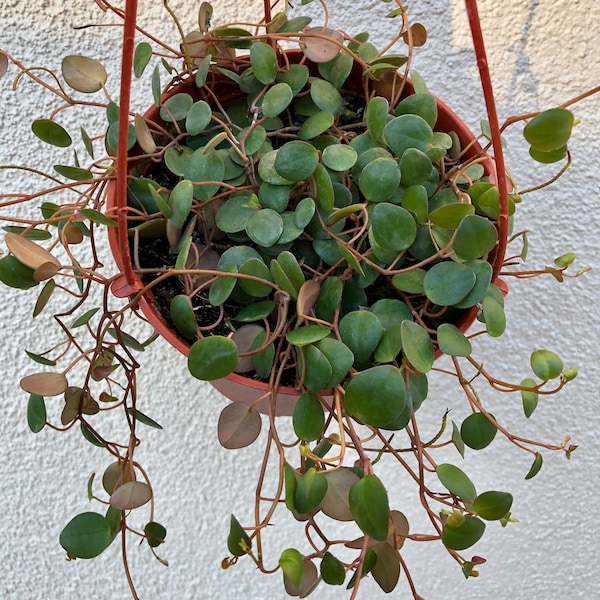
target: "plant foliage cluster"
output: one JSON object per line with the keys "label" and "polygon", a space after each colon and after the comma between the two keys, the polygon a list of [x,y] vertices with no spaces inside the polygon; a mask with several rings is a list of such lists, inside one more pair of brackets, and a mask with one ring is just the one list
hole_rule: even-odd
{"label": "plant foliage cluster", "polygon": [[[92,57],[67,56],[60,75],[24,65],[7,52],[0,52],[0,73],[17,68],[16,87],[29,78],[55,95],[61,103],[49,117],[32,121],[32,133],[52,147],[71,147],[72,135],[60,124],[63,111],[87,105],[87,94],[106,97],[93,103],[106,113],[107,129],[101,137],[79,130],[88,157],[53,166],[53,173],[29,172],[44,181],[38,193],[0,195],[7,253],[0,259],[0,280],[10,287],[38,291],[32,317],[46,316],[49,300],[61,293],[61,308],[50,317],[64,332],[63,344],[26,354],[43,367],[20,381],[29,396],[27,418],[31,431],[80,429],[82,436],[114,457],[97,486],[92,476],[87,492],[105,511],[79,513],[65,527],[59,540],[70,558],[94,558],[117,538],[142,537],[153,553],[165,540],[166,528],[154,519],[154,498],[149,476],[134,456],[144,427],[162,427],[144,412],[146,400],[137,396],[137,378],[145,348],[157,335],[141,342],[127,332],[129,315],[156,312],[188,350],[187,366],[195,378],[211,381],[240,376],[262,389],[259,399],[228,404],[218,420],[218,439],[225,448],[241,449],[258,439],[264,411],[268,418],[265,455],[254,497],[256,521],[246,528],[232,515],[224,568],[244,557],[265,572],[274,570],[261,539],[276,510],[288,510],[301,522],[302,538],[277,559],[288,595],[304,597],[320,583],[347,586],[355,598],[361,578],[369,573],[386,593],[394,589],[403,572],[416,599],[418,595],[401,551],[405,542],[439,540],[469,577],[485,559],[465,554],[493,523],[510,523],[513,497],[509,491],[479,490],[460,466],[436,459],[436,450],[454,445],[457,457],[485,448],[501,435],[532,457],[528,480],[542,468],[542,449],[572,452],[568,439],[558,446],[514,435],[494,416],[479,390],[488,386],[518,400],[526,418],[531,417],[540,398],[558,391],[578,373],[548,349],[531,353],[531,373],[516,373],[516,382],[499,381],[473,353],[477,335],[503,336],[505,279],[549,274],[561,282],[575,258],[570,252],[538,272],[514,269],[526,256],[526,234],[512,232],[515,209],[524,193],[510,177],[508,194],[497,149],[484,135],[477,141],[431,92],[413,67],[413,50],[427,40],[424,26],[411,23],[401,2],[386,15],[399,21],[398,34],[389,46],[402,50],[380,52],[365,33],[350,35],[285,11],[273,15],[268,1],[261,24],[212,25],[212,6],[201,3],[197,29],[185,35],[168,2],[163,3],[183,35],[176,49],[146,34],[133,53],[133,72],[137,78],[154,62],[147,114],[130,114],[111,100],[107,70]],[[537,114],[508,119],[521,124],[534,161],[570,164],[568,142],[574,122],[568,104]],[[459,389],[471,412],[462,422],[449,422],[444,413],[436,436],[423,440],[418,429],[418,408],[427,400],[430,377],[444,376]],[[378,462],[383,456],[408,475],[431,525],[429,532],[416,532],[390,498]],[[275,420],[281,395],[295,393],[292,418],[295,440],[282,440]],[[122,272],[110,275],[97,248],[98,234],[107,229]],[[126,440],[107,439],[101,415],[120,413],[129,427]],[[143,530],[132,529],[129,514],[146,504],[151,512]],[[340,541],[332,521],[355,523],[356,536]],[[278,483],[274,495],[262,490],[267,470]],[[38,217],[23,218],[14,206],[36,206]],[[120,204],[119,177],[127,176],[127,206]],[[98,5],[125,18],[125,29],[131,16],[103,0]],[[505,253],[508,240],[523,247],[514,257]],[[440,355],[447,355],[451,371],[435,365]],[[59,402],[58,423],[46,414]],[[134,597],[136,592],[124,553],[127,577]],[[466,331],[476,317],[477,332]],[[118,158],[125,143],[129,156]]]}

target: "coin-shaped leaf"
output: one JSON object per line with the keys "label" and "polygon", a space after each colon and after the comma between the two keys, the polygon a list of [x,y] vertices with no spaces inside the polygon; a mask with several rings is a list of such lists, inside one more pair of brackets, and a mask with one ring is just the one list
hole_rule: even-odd
{"label": "coin-shaped leaf", "polygon": [[463,422],[460,429],[461,437],[465,444],[471,448],[477,450],[487,447],[494,439],[498,431],[496,425],[491,421],[483,413],[473,413],[466,418]]}
{"label": "coin-shaped leaf", "polygon": [[476,517],[470,516],[466,516],[464,522],[456,528],[445,524],[442,533],[442,542],[448,549],[455,550],[463,550],[472,546],[482,537],[485,530],[485,523]]}
{"label": "coin-shaped leaf", "polygon": [[344,398],[344,405],[349,415],[371,426],[384,428],[389,424],[395,421],[402,413],[405,408],[406,400],[406,390],[404,380],[399,369],[391,365],[379,365],[360,372],[352,378],[347,387]]}
{"label": "coin-shaped leaf", "polygon": [[349,502],[353,517],[360,529],[367,535],[378,541],[387,540],[389,528],[389,504],[387,491],[379,478],[374,474],[369,474],[353,484],[349,492]]}
{"label": "coin-shaped leaf", "polygon": [[218,424],[218,436],[220,444],[227,449],[234,449],[246,447],[254,442],[260,433],[261,427],[261,418],[259,413],[248,405],[243,402],[234,402],[227,405],[220,414]]}
{"label": "coin-shaped leaf", "polygon": [[149,502],[152,497],[152,490],[149,485],[144,482],[134,481],[129,481],[117,487],[110,497],[110,504],[115,508],[122,510],[128,510],[140,507]]}
{"label": "coin-shaped leaf", "polygon": [[239,356],[237,346],[233,340],[221,336],[210,336],[197,341],[191,346],[188,358],[188,367],[192,375],[197,378],[203,380],[212,380],[221,378],[226,376],[233,372],[237,364]]}
{"label": "coin-shaped leaf", "polygon": [[94,558],[100,554],[110,545],[114,538],[112,534],[111,527],[109,523],[105,517],[97,513],[91,512],[85,512],[74,517],[61,532],[59,539],[60,544],[65,550],[69,556],[86,559]]}
{"label": "coin-shaped leaf", "polygon": [[61,66],[63,76],[67,84],[77,91],[85,93],[93,93],[101,89],[107,80],[107,72],[101,63],[94,59],[79,55],[71,55],[63,58]]}

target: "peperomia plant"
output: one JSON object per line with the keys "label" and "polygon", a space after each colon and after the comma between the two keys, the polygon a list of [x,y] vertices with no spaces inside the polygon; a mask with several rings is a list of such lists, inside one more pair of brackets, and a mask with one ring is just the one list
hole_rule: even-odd
{"label": "peperomia plant", "polygon": [[[487,447],[500,434],[531,456],[530,479],[542,468],[542,449],[573,452],[568,440],[559,446],[515,436],[490,411],[479,389],[490,386],[520,399],[526,418],[533,414],[540,396],[557,392],[578,373],[551,351],[538,349],[531,354],[531,373],[517,372],[515,382],[499,380],[474,354],[472,341],[482,334],[499,338],[505,331],[505,279],[546,273],[562,281],[575,257],[567,252],[541,272],[515,270],[526,254],[526,233],[513,233],[513,215],[523,193],[505,170],[488,72],[481,70],[490,123],[480,143],[451,110],[433,96],[412,66],[414,47],[425,42],[424,27],[410,24],[402,2],[386,15],[401,22],[392,44],[404,43],[401,53],[380,53],[364,33],[352,35],[279,12],[265,0],[263,20],[253,28],[242,24],[212,25],[212,6],[201,4],[197,29],[185,35],[175,14],[164,2],[183,35],[179,52],[149,35],[132,50],[137,17],[129,2],[124,14],[103,0],[99,5],[124,17],[124,48],[120,107],[110,101],[107,72],[96,59],[68,56],[51,83],[7,53],[0,53],[1,72],[17,67],[17,83],[28,77],[57,95],[62,104],[49,118],[32,121],[33,133],[52,146],[68,147],[72,136],[58,123],[61,110],[89,104],[78,95],[104,93],[107,128],[103,137],[81,131],[90,164],[55,165],[49,186],[33,194],[1,195],[8,253],[0,259],[0,279],[10,287],[40,288],[33,317],[42,316],[50,297],[62,292],[66,302],[52,318],[64,330],[64,344],[28,356],[48,368],[23,378],[20,386],[30,395],[27,416],[31,430],[80,428],[85,440],[107,450],[115,459],[102,476],[102,492],[91,477],[87,493],[107,510],[77,514],[65,527],[59,540],[70,558],[94,558],[121,535],[124,547],[130,533],[129,512],[150,503],[150,517],[140,535],[153,551],[165,540],[166,528],[154,520],[153,492],[148,475],[134,456],[141,434],[138,424],[161,427],[138,407],[136,381],[144,348],[156,335],[140,342],[127,331],[128,315],[139,315],[186,354],[190,374],[225,390],[233,401],[219,416],[218,439],[225,448],[238,449],[253,443],[261,432],[261,411],[269,417],[265,453],[255,494],[255,523],[245,527],[232,515],[224,567],[229,568],[242,556],[271,573],[273,560],[263,548],[262,535],[277,510],[289,510],[302,523],[300,539],[278,557],[287,594],[304,597],[320,583],[348,586],[356,598],[361,578],[370,573],[384,591],[394,590],[402,570],[419,598],[401,551],[406,541],[440,541],[469,578],[483,559],[462,554],[483,536],[488,522],[510,523],[513,498],[509,490],[479,490],[460,466],[436,459],[436,450],[454,445],[457,456]],[[567,144],[575,119],[567,107],[577,99],[542,113],[507,119],[506,125],[520,122],[534,161],[571,163]],[[472,411],[460,424],[441,416],[439,432],[430,439],[420,438],[417,409],[426,401],[431,377],[448,377]],[[417,533],[390,499],[377,463],[385,455],[414,482],[414,496],[432,523],[429,531]],[[146,114],[129,114],[127,96],[132,72],[140,77],[157,54]],[[105,412],[120,413],[128,426],[126,440],[108,439],[100,417]],[[96,241],[105,227],[120,271],[106,269]],[[291,414],[295,439],[283,440],[274,416]],[[46,411],[52,396],[64,397],[59,425],[51,424]],[[468,2],[480,66],[485,64],[474,2]],[[8,213],[15,204],[40,207],[34,218]],[[340,540],[334,521],[354,523],[355,535]],[[277,482],[275,495],[263,491],[267,470]],[[522,243],[515,256],[506,255],[508,242]],[[440,355],[446,355],[452,370],[435,366]],[[70,192],[67,201],[53,202],[55,192]],[[101,144],[108,156],[95,158]],[[466,331],[477,318],[478,331]],[[126,568],[133,597],[136,589]]]}

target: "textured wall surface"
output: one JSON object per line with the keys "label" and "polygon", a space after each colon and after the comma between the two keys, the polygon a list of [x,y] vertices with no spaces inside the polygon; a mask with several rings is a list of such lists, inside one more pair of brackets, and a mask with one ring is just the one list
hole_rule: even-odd
{"label": "textured wall surface", "polygon": [[[506,480],[515,480],[513,513],[521,522],[504,530],[497,526],[473,551],[489,559],[478,579],[465,580],[456,564],[443,552],[426,544],[406,544],[404,555],[422,596],[428,600],[454,599],[541,600],[595,597],[599,557],[597,508],[600,421],[598,399],[600,320],[594,308],[599,287],[598,238],[600,224],[596,175],[600,166],[600,98],[583,101],[575,112],[583,124],[575,129],[572,147],[575,163],[557,187],[528,195],[518,211],[530,232],[529,266],[541,267],[563,252],[576,251],[582,263],[597,268],[582,279],[559,285],[550,277],[523,286],[515,283],[507,301],[510,326],[501,340],[485,344],[487,363],[501,373],[526,372],[529,353],[541,344],[562,354],[566,363],[580,366],[580,375],[560,396],[543,401],[531,421],[524,423],[517,398],[492,400],[492,411],[514,425],[516,432],[557,442],[568,433],[580,447],[569,463],[560,455],[549,455],[542,471],[533,481],[523,481],[530,460],[501,441],[465,461],[465,468],[481,489],[503,489]],[[229,513],[249,519],[252,484],[261,455],[259,446],[239,452],[224,451],[216,442],[216,420],[225,400],[209,386],[192,380],[179,353],[160,341],[148,350],[152,364],[141,380],[140,407],[164,425],[164,431],[148,430],[139,457],[152,477],[157,499],[157,519],[168,527],[168,543],[159,549],[171,564],[167,569],[152,560],[145,547],[130,546],[132,571],[143,600],[188,600],[284,598],[280,576],[264,577],[243,560],[233,569],[221,571]],[[19,379],[32,367],[24,359],[23,347],[38,352],[52,341],[40,322],[28,322],[36,294],[16,294],[2,286],[0,308],[2,335],[0,350],[0,521],[3,538],[0,550],[0,598],[7,600],[125,599],[129,595],[115,546],[95,561],[66,562],[57,535],[72,515],[87,509],[85,484],[91,470],[102,472],[107,460],[97,448],[81,445],[78,433],[59,435],[47,429],[35,436],[28,431],[25,416],[27,396],[17,388]],[[600,83],[600,4],[595,0],[537,0],[506,2],[479,1],[501,117],[548,107]],[[0,46],[28,64],[43,64],[58,69],[64,53],[81,53],[97,57],[116,73],[120,51],[116,28],[72,29],[76,26],[109,21],[91,0],[3,0],[0,6]],[[432,38],[418,54],[415,65],[433,90],[476,130],[484,110],[461,0],[416,0],[410,3],[412,19],[426,25]],[[47,96],[26,82],[13,94],[6,79],[1,82],[0,164],[25,162],[47,168],[56,161],[29,131],[30,118],[48,115]],[[372,14],[384,15],[391,5],[374,0],[331,0],[332,23],[354,34],[367,28]],[[508,136],[513,152],[508,164],[523,188],[542,180],[553,169],[536,169],[522,161],[526,153],[515,136]],[[445,409],[454,406],[455,394],[436,386],[419,413],[423,428],[435,429]],[[176,43],[175,32],[157,0],[140,0],[144,26]],[[214,18],[250,20],[262,2],[221,0]],[[270,533],[274,546],[273,563],[299,524],[282,519]],[[31,176],[0,173],[0,193],[31,187]],[[403,480],[393,483],[393,503],[411,518],[416,508],[403,505]],[[314,598],[335,600],[348,596],[343,590],[319,588]],[[171,2],[177,10],[189,5],[189,26],[194,22],[198,2]],[[394,21],[372,26],[374,39],[383,39]],[[376,599],[385,596],[369,581],[362,598]],[[410,594],[405,578],[391,597],[407,598]],[[136,95],[133,106],[140,111],[149,102]],[[465,416],[465,407],[457,407],[452,417]],[[117,75],[108,83],[117,93]]]}

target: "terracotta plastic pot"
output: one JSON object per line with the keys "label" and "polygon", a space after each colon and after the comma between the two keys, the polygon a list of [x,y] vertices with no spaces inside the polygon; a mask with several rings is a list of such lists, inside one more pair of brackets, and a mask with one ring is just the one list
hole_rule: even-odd
{"label": "terracotta plastic pot", "polygon": [[[297,398],[301,392],[294,388],[278,387],[276,398],[272,398],[266,383],[233,373],[225,378],[210,382],[214,387],[230,400],[252,403],[262,399],[255,407],[260,411],[267,414],[273,401],[276,415],[282,416],[291,415]],[[434,130],[445,132],[454,131],[458,137],[462,148],[469,148],[465,153],[466,159],[481,154],[482,149],[475,137],[463,121],[443,102],[436,98],[439,117]],[[158,311],[151,292],[146,292],[138,300],[140,309],[159,335],[186,356],[189,352],[190,345],[179,337],[168,325]],[[117,280],[111,289],[117,297],[134,297],[143,289],[143,285],[135,273],[130,273],[128,278],[124,275]],[[240,97],[240,92],[228,78],[216,76],[213,90],[219,97],[221,104],[226,106]],[[117,228],[108,228],[110,246],[118,268],[127,273],[129,248],[121,248]],[[171,88],[165,95],[163,100],[177,93],[187,92],[196,100],[203,99],[210,103],[212,97],[192,82],[184,81]],[[126,225],[127,209],[116,197],[116,187],[112,181],[107,188],[107,209],[112,212],[116,210],[121,217],[119,226]],[[360,65],[356,65],[343,88],[347,93],[357,89],[357,94],[363,94],[362,70]],[[475,320],[479,309],[475,306],[463,311],[454,323],[464,333]],[[154,105],[144,115],[146,120],[162,124],[159,108]],[[494,250],[488,259],[496,275],[504,259]],[[303,52],[296,50],[286,51],[286,58],[291,63],[299,63],[303,58]],[[483,163],[487,176],[494,176],[494,164],[491,158]],[[411,95],[414,91],[410,81],[405,81],[404,95]],[[135,159],[130,162],[132,170],[137,164]],[[135,149],[130,154],[135,156]]]}

